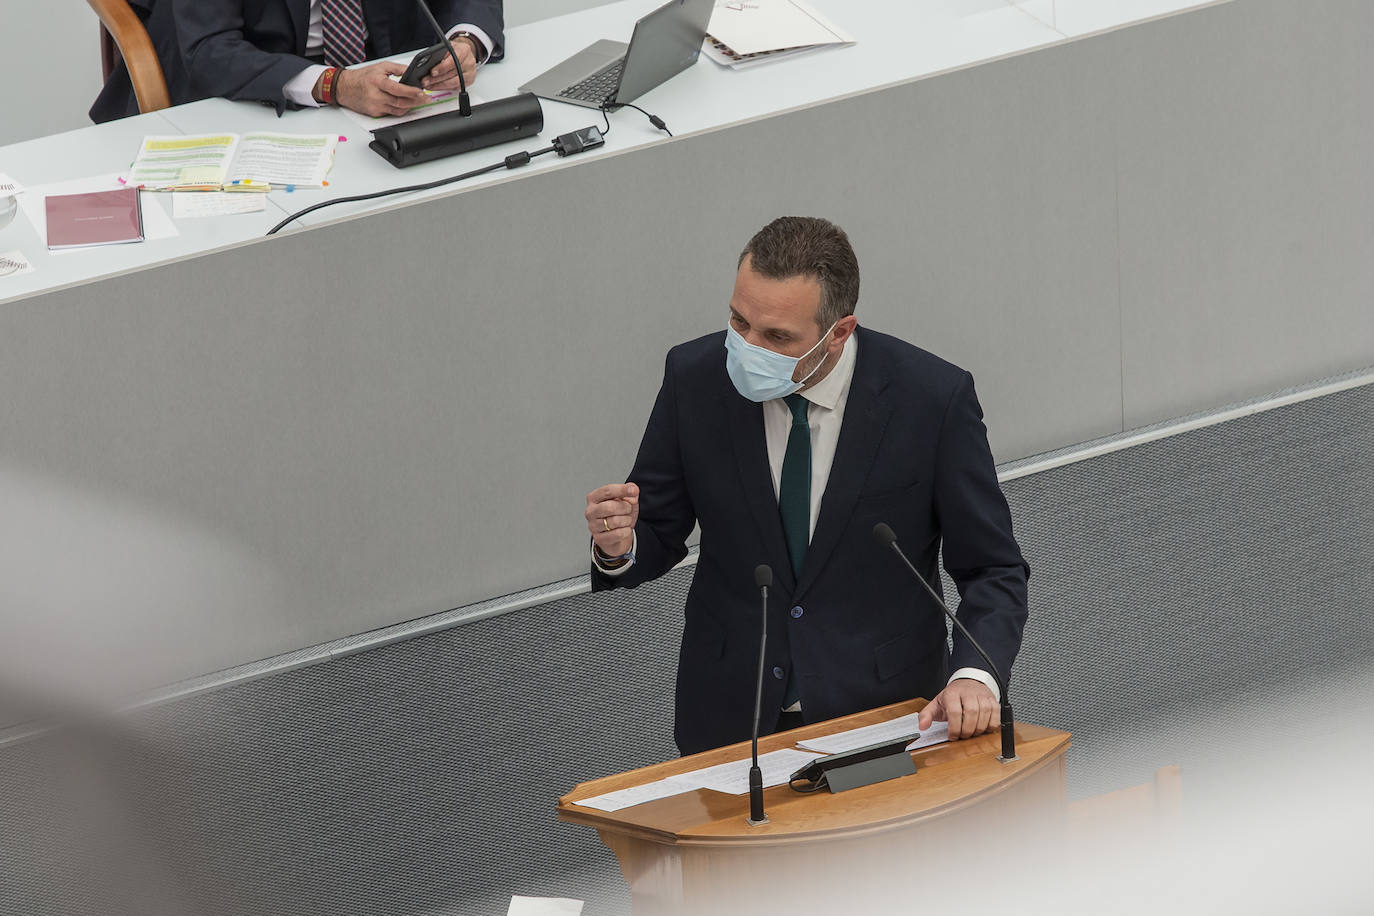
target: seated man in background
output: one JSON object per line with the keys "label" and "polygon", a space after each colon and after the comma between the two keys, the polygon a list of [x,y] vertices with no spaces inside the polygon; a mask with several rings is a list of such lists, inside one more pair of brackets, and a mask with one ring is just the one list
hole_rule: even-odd
{"label": "seated man in background", "polygon": [[[384,61],[354,70],[342,69],[362,61],[428,47],[437,41],[431,25],[416,7],[416,0],[131,0],[159,53],[173,104],[211,97],[265,102],[281,112],[289,108],[335,104],[372,116],[401,115],[425,100],[421,89],[401,85],[390,77],[404,72],[405,65]],[[469,83],[475,80],[477,65],[503,56],[503,12],[501,0],[424,0],[452,43]],[[117,69],[91,110],[92,120],[101,121],[138,112],[126,74]],[[451,58],[440,63],[424,82],[425,89],[457,90],[459,83]]]}
{"label": "seated man in background", "polygon": [[[173,0],[128,0],[129,6],[142,22],[153,45],[166,82],[171,103],[175,105],[195,100],[201,96],[192,96],[173,19]],[[126,62],[120,57],[89,111],[92,122],[100,123],[140,114]]]}

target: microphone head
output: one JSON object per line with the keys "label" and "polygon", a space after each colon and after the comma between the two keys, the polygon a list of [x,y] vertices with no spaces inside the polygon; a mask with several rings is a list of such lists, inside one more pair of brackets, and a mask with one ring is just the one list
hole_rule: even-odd
{"label": "microphone head", "polygon": [[897,536],[891,527],[885,523],[879,522],[873,527],[873,536],[878,545],[884,547],[889,547],[896,542]]}
{"label": "microphone head", "polygon": [[771,587],[772,583],[773,575],[771,568],[765,564],[758,565],[754,572],[754,580],[757,588]]}

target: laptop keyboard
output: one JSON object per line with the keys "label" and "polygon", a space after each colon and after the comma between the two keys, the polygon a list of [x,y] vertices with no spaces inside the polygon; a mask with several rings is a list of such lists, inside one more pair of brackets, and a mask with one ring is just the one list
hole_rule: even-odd
{"label": "laptop keyboard", "polygon": [[611,96],[616,92],[624,66],[624,58],[621,58],[602,70],[562,91],[558,96],[581,101],[602,104],[610,100]]}

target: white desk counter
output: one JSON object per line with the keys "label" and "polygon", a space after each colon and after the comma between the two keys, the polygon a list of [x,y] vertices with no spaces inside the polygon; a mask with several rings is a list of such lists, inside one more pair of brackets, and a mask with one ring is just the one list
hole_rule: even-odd
{"label": "white desk counter", "polygon": [[[1203,4],[1163,0],[1133,0],[1125,5],[1091,0],[1015,4],[1000,0],[927,0],[895,3],[888,0],[816,0],[816,6],[853,34],[858,44],[736,73],[704,60],[636,102],[664,118],[675,135],[683,136],[819,104],[1064,41],[1068,37]],[[0,303],[257,239],[283,216],[323,199],[369,193],[396,186],[424,183],[485,165],[521,148],[536,149],[559,134],[601,121],[597,112],[545,100],[545,128],[536,142],[508,144],[397,171],[368,148],[369,132],[342,112],[327,109],[293,111],[280,118],[267,106],[214,99],[175,107],[161,112],[0,148],[0,168],[26,185],[126,170],[144,134],[268,130],[344,135],[327,190],[274,191],[266,214],[178,221],[180,238],[51,256],[21,216],[0,234],[0,250],[21,249],[37,269],[33,273],[0,281]],[[510,30],[507,60],[482,69],[473,90],[483,98],[501,98],[564,56],[604,36],[628,40],[635,19],[659,5],[660,0],[626,0]],[[667,139],[636,111],[625,109],[612,116],[612,131],[604,148],[563,163],[551,154],[513,172],[499,172],[435,190],[325,209],[300,220],[305,226],[403,205],[418,199],[464,193],[478,187],[629,150]],[[169,195],[157,195],[170,212]]]}

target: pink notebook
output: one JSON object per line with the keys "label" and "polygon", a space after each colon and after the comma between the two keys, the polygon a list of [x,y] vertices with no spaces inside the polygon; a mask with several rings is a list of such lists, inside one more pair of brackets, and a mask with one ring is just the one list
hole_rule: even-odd
{"label": "pink notebook", "polygon": [[45,197],[48,249],[54,249],[135,242],[144,240],[139,190],[133,188],[67,195],[53,195]]}

